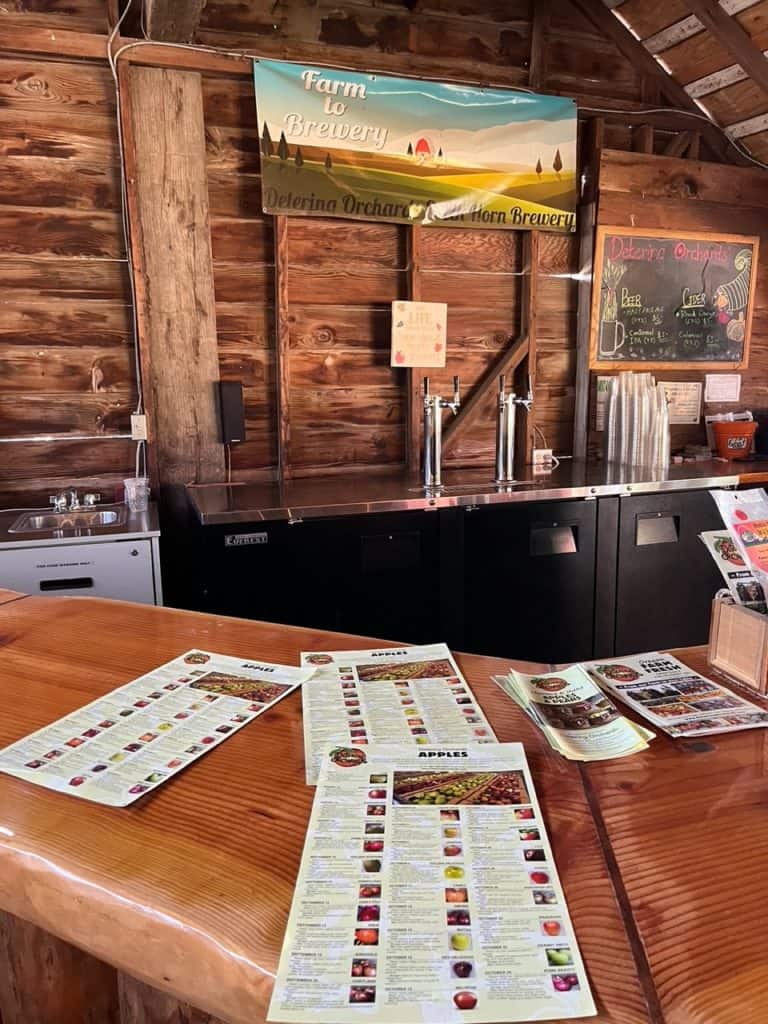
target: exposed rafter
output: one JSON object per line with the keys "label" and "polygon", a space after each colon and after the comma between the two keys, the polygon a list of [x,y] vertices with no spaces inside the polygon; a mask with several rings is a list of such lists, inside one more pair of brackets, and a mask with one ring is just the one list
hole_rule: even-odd
{"label": "exposed rafter", "polygon": [[[659,63],[632,32],[599,0],[572,0],[574,6],[595,25],[599,32],[613,41],[629,62],[635,66],[640,73],[648,76],[657,82],[662,94],[674,107],[701,115],[702,111],[686,91]],[[706,144],[721,160],[738,163],[747,163],[729,143],[717,126],[712,122],[700,120],[695,125]]]}
{"label": "exposed rafter", "polygon": [[150,39],[169,42],[191,42],[198,27],[202,11],[208,0],[145,0],[145,17],[147,32]]}
{"label": "exposed rafter", "polygon": [[761,50],[737,20],[729,14],[714,0],[687,0],[689,6],[699,19],[733,58],[768,95],[768,61]]}

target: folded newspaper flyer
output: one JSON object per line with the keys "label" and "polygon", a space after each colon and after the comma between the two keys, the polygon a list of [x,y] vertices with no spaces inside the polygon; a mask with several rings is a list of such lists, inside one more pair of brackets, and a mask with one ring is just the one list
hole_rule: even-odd
{"label": "folded newspaper flyer", "polygon": [[768,612],[765,595],[762,587],[744,561],[735,542],[727,530],[703,532],[699,535],[712,557],[729,589],[730,594],[737,603],[751,610],[764,614]]}
{"label": "folded newspaper flyer", "polygon": [[588,663],[584,666],[598,683],[654,725],[673,737],[731,732],[768,726],[768,712],[722,685],[700,675],[671,655],[656,652]]}
{"label": "folded newspaper flyer", "polygon": [[508,676],[496,676],[492,679],[524,710],[541,729],[552,748],[568,759],[583,761],[601,760],[624,756],[646,749],[655,734],[624,717],[609,698],[595,684],[582,666],[575,665],[558,672],[534,675],[528,675],[511,670]]}
{"label": "folded newspaper flyer", "polygon": [[522,745],[515,743],[445,747],[404,745],[339,746],[325,751],[267,1020],[292,1024],[344,1024],[360,1020],[376,1024],[446,1024],[468,1020],[493,1024],[594,1016],[596,1011]]}
{"label": "folded newspaper flyer", "polygon": [[497,738],[446,644],[428,645],[353,651],[302,652],[301,659],[302,668],[314,668],[315,672],[302,691],[306,776],[307,784],[315,785],[322,757],[330,744],[342,742],[363,748],[370,743],[411,743],[417,746],[436,744],[495,743]]}

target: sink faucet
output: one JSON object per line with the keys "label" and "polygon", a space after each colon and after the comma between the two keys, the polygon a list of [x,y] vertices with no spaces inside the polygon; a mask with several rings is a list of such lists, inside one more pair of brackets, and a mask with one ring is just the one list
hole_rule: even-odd
{"label": "sink faucet", "polygon": [[80,503],[78,492],[74,489],[67,492],[62,492],[57,495],[50,496],[49,500],[53,506],[55,512],[59,513],[80,511],[84,508],[93,508],[101,498],[101,494],[89,493],[84,496],[83,504]]}
{"label": "sink faucet", "polygon": [[460,407],[459,376],[453,376],[454,391],[453,400],[447,400],[438,395],[430,395],[429,378],[424,377],[424,431],[423,475],[425,491],[442,489],[441,472],[442,442],[442,410],[446,408],[457,414]]}

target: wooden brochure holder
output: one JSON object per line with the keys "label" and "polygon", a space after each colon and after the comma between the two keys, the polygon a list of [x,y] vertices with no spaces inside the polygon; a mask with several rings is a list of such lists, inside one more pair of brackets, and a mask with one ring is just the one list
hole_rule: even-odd
{"label": "wooden brochure holder", "polygon": [[735,603],[729,595],[719,594],[713,600],[708,653],[709,665],[764,696],[768,695],[768,616],[751,610]]}

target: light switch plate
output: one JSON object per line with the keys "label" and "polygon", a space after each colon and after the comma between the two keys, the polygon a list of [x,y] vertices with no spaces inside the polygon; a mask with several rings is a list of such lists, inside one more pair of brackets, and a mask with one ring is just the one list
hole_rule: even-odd
{"label": "light switch plate", "polygon": [[131,414],[131,436],[133,440],[147,440],[147,428],[146,415],[142,414]]}

